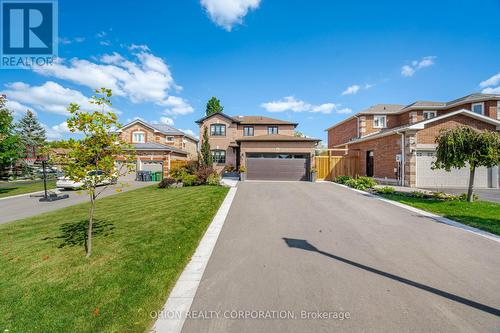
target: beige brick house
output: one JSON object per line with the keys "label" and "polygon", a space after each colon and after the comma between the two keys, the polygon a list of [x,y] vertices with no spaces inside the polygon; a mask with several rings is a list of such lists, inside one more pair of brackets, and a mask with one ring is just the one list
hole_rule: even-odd
{"label": "beige brick house", "polygon": [[[348,148],[348,154],[358,154],[360,158],[360,169],[363,175],[371,176],[388,183],[401,184],[412,187],[433,188],[461,188],[467,186],[469,172],[467,168],[455,169],[450,172],[430,169],[435,157],[435,139],[441,128],[452,128],[465,125],[481,130],[500,131],[500,95],[484,94],[477,93],[447,102],[418,101],[408,105],[382,104],[375,105],[352,116],[328,128],[328,148]],[[476,171],[475,186],[486,188],[499,188],[498,166],[490,169],[481,168]]]}
{"label": "beige brick house", "polygon": [[137,119],[125,125],[119,130],[120,138],[134,147],[136,151],[137,159],[137,170],[158,171],[162,171],[166,177],[172,160],[188,160],[197,159],[198,143],[198,139],[179,130],[171,126],[162,124],[153,124]]}
{"label": "beige brick house", "polygon": [[205,127],[208,131],[209,141],[216,170],[220,172],[227,166],[232,166],[238,169],[243,166],[247,172],[247,179],[280,180],[308,180],[315,147],[320,140],[311,138],[294,136],[294,133],[297,123],[261,116],[229,116],[223,113],[217,113],[205,117],[197,121],[200,127],[200,138],[202,138]]}

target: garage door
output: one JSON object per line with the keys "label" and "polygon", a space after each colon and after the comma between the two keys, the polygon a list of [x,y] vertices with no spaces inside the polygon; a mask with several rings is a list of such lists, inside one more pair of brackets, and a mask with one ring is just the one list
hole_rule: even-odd
{"label": "garage door", "polygon": [[163,170],[163,166],[162,162],[158,161],[141,161],[139,170],[142,171],[160,172]]}
{"label": "garage door", "polygon": [[[416,160],[417,166],[417,187],[427,187],[431,188],[435,187],[450,188],[465,188],[468,186],[469,174],[469,168],[453,169],[449,172],[442,169],[431,170],[432,162],[435,161],[435,151],[418,151]],[[489,170],[486,168],[482,167],[476,169],[474,184],[475,187],[487,188],[489,184],[488,176]]]}
{"label": "garage door", "polygon": [[247,179],[252,180],[281,180],[304,181],[308,181],[308,173],[307,173],[309,162],[308,155],[302,154],[270,154],[266,153],[258,154],[253,153],[251,154],[247,154],[246,164],[247,172]]}

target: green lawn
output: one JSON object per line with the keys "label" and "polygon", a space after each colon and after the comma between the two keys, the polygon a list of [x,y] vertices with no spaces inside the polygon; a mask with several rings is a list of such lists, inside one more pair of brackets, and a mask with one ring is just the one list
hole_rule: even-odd
{"label": "green lawn", "polygon": [[83,239],[88,207],[85,203],[20,221],[0,226],[0,332],[95,332],[146,332],[154,321],[150,315],[151,311],[160,310],[176,280],[194,252],[200,239],[227,193],[228,188],[211,186],[199,186],[174,189],[159,189],[155,187],[148,187],[115,195],[98,201],[96,215],[96,235],[94,239],[94,255],[89,259],[85,258]]}
{"label": "green lawn", "polygon": [[500,236],[500,204],[483,201],[478,201],[470,203],[462,201],[447,201],[413,198],[395,194],[389,195],[381,195],[385,198],[396,201],[430,212],[458,221],[464,224],[496,234]]}
{"label": "green lawn", "polygon": [[[0,198],[5,197],[28,193],[40,191],[44,190],[43,180],[34,180],[30,181],[26,181],[4,182],[0,182]],[[48,188],[49,189],[55,188],[55,183],[56,181],[52,179],[47,182]]]}

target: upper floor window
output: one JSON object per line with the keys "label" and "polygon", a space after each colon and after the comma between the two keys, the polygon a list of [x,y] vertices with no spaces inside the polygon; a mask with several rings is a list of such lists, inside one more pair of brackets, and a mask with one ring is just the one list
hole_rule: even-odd
{"label": "upper floor window", "polygon": [[474,113],[481,114],[481,115],[484,114],[484,103],[474,103],[471,108]]}
{"label": "upper floor window", "polygon": [[132,143],[145,143],[145,133],[141,131],[137,131],[132,133]]}
{"label": "upper floor window", "polygon": [[500,120],[500,101],[497,101],[497,119]]}
{"label": "upper floor window", "polygon": [[269,135],[274,134],[278,134],[278,126],[268,126],[268,133]]}
{"label": "upper floor window", "polygon": [[226,161],[226,152],[223,150],[213,150],[211,151],[212,155],[212,158],[214,163],[225,163]]}
{"label": "upper floor window", "polygon": [[174,142],[175,140],[173,136],[167,136],[166,139],[167,142]]}
{"label": "upper floor window", "polygon": [[423,118],[425,119],[429,119],[433,118],[437,116],[437,112],[435,111],[423,111]]}
{"label": "upper floor window", "polygon": [[385,128],[386,126],[386,116],[384,115],[375,115],[373,118],[373,127],[376,128]]}
{"label": "upper floor window", "polygon": [[210,127],[210,135],[215,136],[225,136],[226,134],[226,126],[223,124],[211,124]]}
{"label": "upper floor window", "polygon": [[252,126],[244,126],[243,129],[243,135],[246,136],[254,136],[254,127]]}

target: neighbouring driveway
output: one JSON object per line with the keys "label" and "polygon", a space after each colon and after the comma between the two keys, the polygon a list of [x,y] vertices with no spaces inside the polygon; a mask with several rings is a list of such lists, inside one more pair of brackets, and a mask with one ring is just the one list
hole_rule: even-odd
{"label": "neighbouring driveway", "polygon": [[[69,194],[69,198],[51,202],[39,202],[39,197],[30,197],[29,195],[25,195],[11,198],[7,198],[0,200],[0,224],[2,224],[21,219],[62,208],[89,201],[88,194],[84,191],[60,191],[64,194]],[[117,185],[107,187],[99,197],[100,198],[119,193],[118,189],[123,192],[154,184],[150,182],[138,182],[133,179],[133,176],[126,176],[119,180]],[[99,191],[104,188],[98,188]]]}
{"label": "neighbouring driveway", "polygon": [[[332,332],[338,331],[357,332],[500,332],[500,243],[435,221],[398,207],[330,183],[270,182],[246,182],[241,183],[214,251],[205,271],[191,309],[211,319],[187,319],[183,328],[183,333],[200,332]],[[349,312],[351,319],[303,319],[300,315],[318,316],[314,311]],[[267,316],[275,319],[251,319],[256,316]],[[242,317],[248,319],[227,319],[223,317]],[[255,310],[285,312],[246,312]]]}
{"label": "neighbouring driveway", "polygon": [[[481,200],[490,201],[500,203],[500,189],[474,189],[474,193],[478,195],[480,199]],[[458,195],[462,193],[467,193],[467,188],[462,189],[440,188],[426,188],[427,190],[444,192],[450,194]]]}

